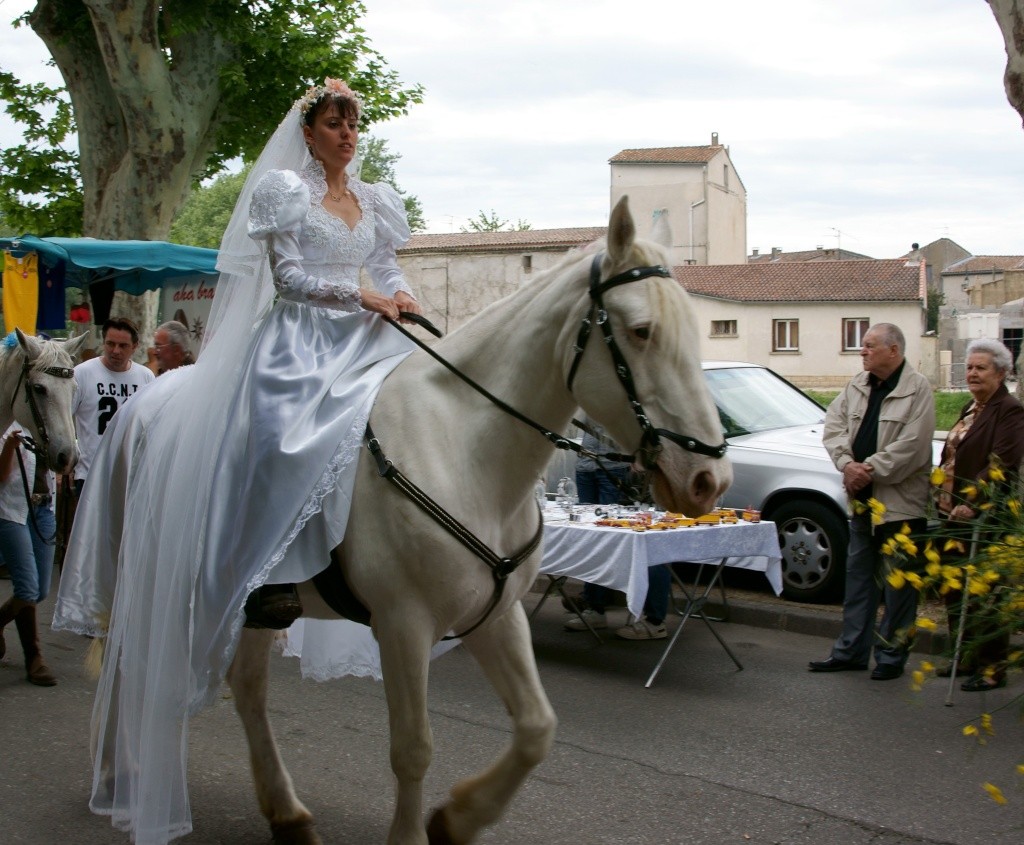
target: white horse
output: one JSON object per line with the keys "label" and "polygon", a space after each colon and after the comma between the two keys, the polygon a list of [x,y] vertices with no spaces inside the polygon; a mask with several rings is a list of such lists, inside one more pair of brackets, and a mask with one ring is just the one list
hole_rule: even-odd
{"label": "white horse", "polygon": [[[354,593],[372,613],[371,627],[379,643],[390,724],[392,768],[397,779],[396,805],[388,845],[467,844],[499,816],[532,767],[543,760],[552,744],[556,720],[538,677],[526,617],[519,601],[535,580],[542,553],[536,548],[509,577],[494,608],[495,581],[489,568],[379,474],[374,460],[361,456],[348,533],[334,555]],[[371,426],[389,460],[501,557],[528,548],[540,527],[533,489],[555,447],[477,393],[425,354],[413,354],[387,378],[372,413]],[[446,359],[524,415],[557,432],[565,429],[579,406],[630,451],[640,448],[641,426],[613,366],[607,343],[596,325],[576,367],[573,363],[580,325],[592,307],[589,286],[594,251],[573,254],[511,296],[495,304],[433,348]],[[612,334],[630,370],[636,396],[654,426],[714,445],[722,442],[720,423],[701,375],[697,327],[685,291],[669,277],[639,274],[640,278],[605,291],[602,302]],[[424,831],[421,786],[433,752],[426,702],[430,648],[449,632],[464,632],[484,618],[463,640],[505,703],[515,726],[511,745],[489,769],[454,786],[449,803],[435,813]],[[274,632],[244,629],[228,678],[248,738],[258,800],[278,843],[319,843],[311,815],[295,794],[267,718],[268,657]],[[728,460],[683,450],[674,439],[650,457],[655,497],[662,507],[695,515],[709,511],[732,480]],[[599,280],[668,262],[660,246],[638,240],[625,199],[612,212],[605,254],[598,259]],[[299,588],[308,615],[335,619],[309,582]]]}
{"label": "white horse", "polygon": [[70,472],[78,458],[75,430],[71,412],[75,383],[73,376],[74,357],[80,351],[88,336],[84,334],[70,341],[43,340],[25,334],[19,329],[15,329],[16,344],[11,340],[0,343],[0,432],[4,432],[15,422],[30,435],[45,457],[49,467],[59,473]]}

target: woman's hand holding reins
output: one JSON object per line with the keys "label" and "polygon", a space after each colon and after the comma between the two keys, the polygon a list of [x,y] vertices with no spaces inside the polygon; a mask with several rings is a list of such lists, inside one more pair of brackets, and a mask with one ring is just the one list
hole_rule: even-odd
{"label": "woman's hand holding reins", "polygon": [[388,297],[370,290],[360,288],[361,305],[365,309],[382,315],[396,321],[399,319],[399,305],[394,298]]}
{"label": "woman's hand holding reins", "polygon": [[[394,300],[398,306],[400,311],[416,314],[422,316],[423,312],[421,307],[415,298],[404,291],[398,291],[395,295]],[[406,323],[410,323],[411,321],[403,319],[402,322]]]}

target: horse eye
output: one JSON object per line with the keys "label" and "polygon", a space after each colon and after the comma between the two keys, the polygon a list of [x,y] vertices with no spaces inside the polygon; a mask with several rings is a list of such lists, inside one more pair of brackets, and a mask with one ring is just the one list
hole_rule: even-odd
{"label": "horse eye", "polygon": [[641,326],[632,330],[632,332],[636,338],[646,341],[650,339],[651,331],[648,326]]}
{"label": "horse eye", "polygon": [[46,387],[40,384],[33,384],[32,387],[34,393],[40,396],[45,396],[48,392]]}

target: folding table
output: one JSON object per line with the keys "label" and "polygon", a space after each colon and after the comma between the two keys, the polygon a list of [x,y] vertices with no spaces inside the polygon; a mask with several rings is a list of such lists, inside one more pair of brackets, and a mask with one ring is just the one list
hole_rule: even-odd
{"label": "folding table", "polygon": [[[570,577],[624,591],[629,612],[636,617],[641,617],[648,586],[648,567],[664,563],[691,562],[700,564],[696,586],[691,591],[673,571],[673,577],[686,597],[680,621],[645,686],[650,687],[675,644],[686,622],[693,616],[702,619],[741,670],[742,666],[715,629],[703,608],[713,588],[720,583],[725,566],[763,571],[777,595],[782,589],[780,548],[775,524],[770,522],[706,525],[660,530],[635,531],[628,529],[597,526],[590,521],[570,522],[564,512],[548,509],[545,514],[544,551],[540,572],[550,578],[548,588],[534,609],[532,616],[553,592],[560,591],[566,577]],[[699,583],[706,567],[711,571],[706,585]]]}

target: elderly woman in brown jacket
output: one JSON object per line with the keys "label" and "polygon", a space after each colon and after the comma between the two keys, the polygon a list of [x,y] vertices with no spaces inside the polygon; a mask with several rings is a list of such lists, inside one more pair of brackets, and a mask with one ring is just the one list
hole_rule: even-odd
{"label": "elderly woman in brown jacket", "polygon": [[[988,339],[977,339],[968,344],[966,359],[966,380],[972,398],[964,407],[947,437],[940,461],[947,477],[938,500],[939,515],[945,519],[948,533],[966,540],[971,537],[979,512],[959,494],[963,488],[987,478],[990,467],[997,462],[1009,478],[1015,477],[1024,452],[1024,406],[1008,392],[1005,381],[1012,367],[1012,355],[1001,342]],[[1004,686],[1006,681],[1003,669],[1009,646],[1009,630],[986,623],[984,606],[976,601],[969,605],[964,638],[977,646],[968,656],[969,665],[957,667],[957,674],[972,674],[960,687],[966,691],[982,691]],[[950,633],[954,638],[958,629],[961,593],[948,593],[946,597]],[[940,676],[948,677],[952,670],[952,666],[939,670]]]}

